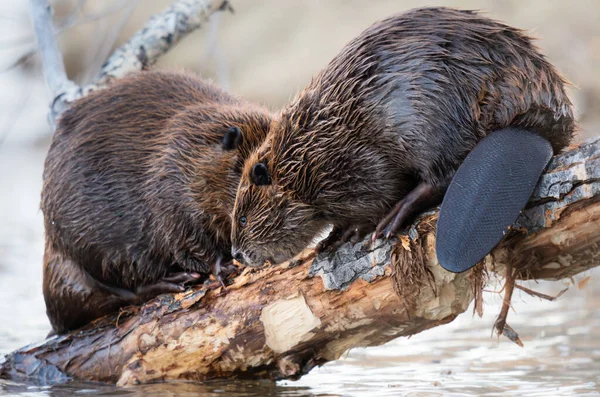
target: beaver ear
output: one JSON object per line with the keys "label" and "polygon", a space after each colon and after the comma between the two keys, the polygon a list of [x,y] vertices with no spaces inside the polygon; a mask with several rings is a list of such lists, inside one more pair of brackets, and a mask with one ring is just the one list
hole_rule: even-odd
{"label": "beaver ear", "polygon": [[243,141],[242,133],[238,127],[230,127],[227,131],[223,137],[222,142],[222,149],[226,151],[230,151],[236,149],[240,146]]}
{"label": "beaver ear", "polygon": [[251,179],[252,183],[258,186],[265,185],[271,185],[271,179],[267,168],[264,163],[258,163],[253,166],[251,173]]}

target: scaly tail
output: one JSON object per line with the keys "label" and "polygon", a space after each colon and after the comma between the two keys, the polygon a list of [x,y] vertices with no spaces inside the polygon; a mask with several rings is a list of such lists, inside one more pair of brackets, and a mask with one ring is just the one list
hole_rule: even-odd
{"label": "scaly tail", "polygon": [[551,159],[553,152],[551,144],[540,135],[524,130],[513,128],[506,128],[491,133],[476,145],[458,169],[444,197],[437,224],[436,245],[436,252],[439,263],[448,271],[462,272],[471,268],[487,255],[501,240],[508,229],[516,220],[528,201],[542,173]]}

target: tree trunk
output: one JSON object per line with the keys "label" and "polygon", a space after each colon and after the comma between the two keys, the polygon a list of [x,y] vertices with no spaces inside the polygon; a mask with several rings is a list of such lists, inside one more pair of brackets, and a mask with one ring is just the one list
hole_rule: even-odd
{"label": "tree trunk", "polygon": [[559,280],[600,265],[600,137],[570,149],[553,160],[515,228],[483,262],[468,272],[455,274],[443,270],[434,257],[436,210],[423,214],[406,233],[391,241],[378,240],[374,249],[362,250],[360,244],[342,246],[332,257],[320,256],[313,262],[290,268],[283,265],[258,270],[246,269],[233,280],[225,295],[202,287],[175,295],[163,295],[138,308],[129,308],[116,315],[101,319],[80,330],[21,349],[7,356],[0,373],[4,377],[34,378],[38,381],[56,382],[74,378],[127,385],[165,380],[203,380],[219,378],[247,378],[296,379],[314,367],[336,359],[350,348],[377,345],[450,322],[476,299],[480,311],[480,298],[486,275],[503,274],[509,264],[515,278]]}

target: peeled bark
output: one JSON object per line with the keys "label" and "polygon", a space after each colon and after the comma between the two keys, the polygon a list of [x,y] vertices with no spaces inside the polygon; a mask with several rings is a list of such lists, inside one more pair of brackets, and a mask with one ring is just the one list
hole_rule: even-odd
{"label": "peeled bark", "polygon": [[517,270],[515,278],[559,280],[600,265],[600,137],[575,147],[554,159],[514,230],[484,261],[469,272],[454,274],[441,269],[434,256],[436,211],[423,214],[406,233],[391,241],[378,240],[374,249],[366,250],[359,244],[342,246],[331,258],[325,255],[296,267],[277,266],[259,270],[245,269],[228,288],[226,295],[202,287],[179,294],[161,296],[138,308],[129,308],[116,315],[99,320],[80,330],[21,349],[7,356],[0,369],[0,376],[33,379],[39,382],[58,382],[73,378],[129,385],[164,380],[203,380],[219,378],[298,378],[314,367],[336,359],[350,348],[376,345],[447,323],[466,310],[472,300],[481,294],[486,275],[503,274],[507,263]]}

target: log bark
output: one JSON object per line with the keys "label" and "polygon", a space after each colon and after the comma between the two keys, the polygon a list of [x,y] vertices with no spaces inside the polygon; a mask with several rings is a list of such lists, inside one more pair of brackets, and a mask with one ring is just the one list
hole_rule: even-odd
{"label": "log bark", "polygon": [[336,359],[351,347],[379,345],[402,336],[407,336],[450,322],[480,295],[487,276],[502,275],[509,262],[516,271],[516,278],[557,280],[570,277],[600,264],[600,137],[577,146],[554,158],[517,225],[484,261],[469,272],[454,274],[441,269],[435,258],[435,226],[437,211],[426,212],[403,234],[392,240],[379,240],[371,250],[360,245],[343,245],[333,256],[321,255],[312,262],[295,267],[277,266],[256,270],[246,269],[234,279],[226,294],[200,287],[176,295],[163,295],[138,308],[129,308],[116,315],[101,319],[80,330],[20,349],[7,356],[0,370],[1,377],[34,379],[39,382],[59,382],[74,378],[127,385],[166,380],[203,380],[219,378],[244,378],[297,379],[314,367]]}

